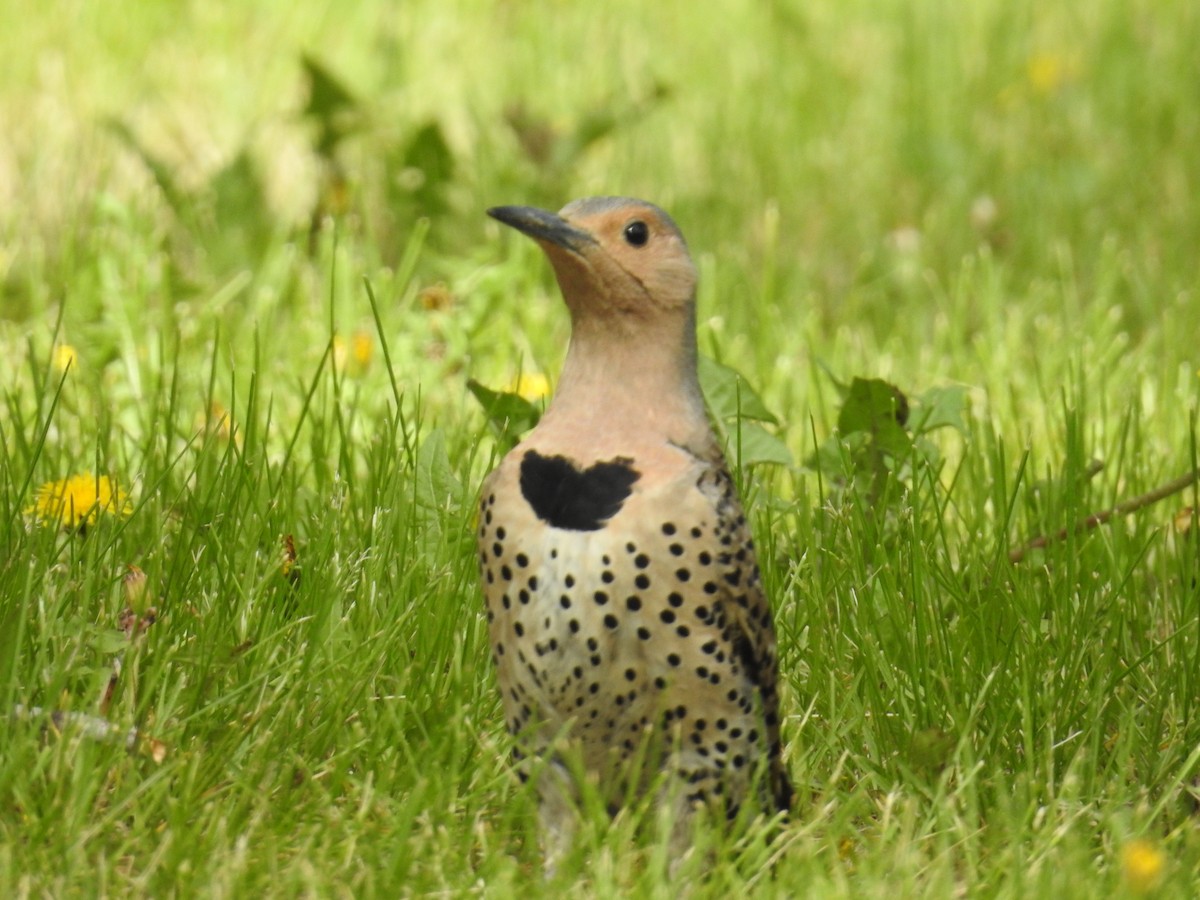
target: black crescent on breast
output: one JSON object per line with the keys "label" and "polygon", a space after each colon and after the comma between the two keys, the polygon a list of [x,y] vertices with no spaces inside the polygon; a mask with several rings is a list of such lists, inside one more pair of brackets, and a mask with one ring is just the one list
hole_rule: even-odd
{"label": "black crescent on breast", "polygon": [[530,449],[525,453],[520,466],[520,485],[522,494],[540,520],[554,527],[567,530],[598,531],[605,523],[619,512],[641,474],[634,468],[630,459],[620,457],[582,469],[563,455],[544,456]]}

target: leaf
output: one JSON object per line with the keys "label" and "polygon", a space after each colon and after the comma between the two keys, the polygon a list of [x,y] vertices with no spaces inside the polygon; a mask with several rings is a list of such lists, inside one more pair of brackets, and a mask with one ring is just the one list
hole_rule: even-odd
{"label": "leaf", "polygon": [[737,433],[729,435],[729,453],[735,457],[735,465],[740,468],[761,464],[775,464],[789,466],[793,463],[792,455],[784,442],[758,423],[748,421],[740,423]]}
{"label": "leaf", "polygon": [[422,214],[438,212],[445,207],[443,197],[445,189],[453,177],[455,166],[454,157],[437,122],[430,122],[417,131],[406,148],[402,164],[402,168],[418,170],[422,176],[415,188],[406,192],[416,201]]}
{"label": "leaf", "polygon": [[647,96],[622,107],[610,102],[603,102],[582,116],[575,127],[570,140],[566,143],[572,150],[558,161],[565,165],[570,164],[597,142],[610,136],[617,131],[634,125],[671,95],[670,87],[658,81]]}
{"label": "leaf", "polygon": [[438,122],[430,122],[421,128],[414,136],[408,147],[406,161],[409,166],[421,169],[425,174],[427,183],[440,184],[450,180],[454,167],[454,159]]}
{"label": "leaf", "polygon": [[470,535],[461,529],[464,488],[449,460],[444,431],[434,427],[418,445],[414,461],[414,479],[415,483],[413,511],[418,521],[419,544],[426,558],[431,561],[439,559],[446,552],[447,544],[470,539]]}
{"label": "leaf", "polygon": [[214,221],[210,231],[200,237],[210,252],[216,251],[217,261],[232,267],[239,267],[263,255],[270,243],[274,226],[261,179],[247,148],[243,147],[236,157],[213,177],[209,185],[213,198]]}
{"label": "leaf", "polygon": [[[247,147],[243,146],[237,155],[208,181],[204,191],[184,192],[167,165],[147,150],[124,122],[111,118],[106,125],[141,161],[160,187],[188,245],[194,245],[203,250],[213,268],[222,275],[231,269],[240,269],[260,258],[265,252],[273,236],[275,224],[269,208],[264,187]],[[173,254],[172,264],[178,263]]]}
{"label": "leaf", "polygon": [[183,219],[190,211],[190,203],[166,164],[147,149],[124,121],[114,118],[105,119],[105,126],[132,152],[136,155],[157,183],[167,202],[178,218]]}
{"label": "leaf", "polygon": [[[622,122],[619,115],[606,106],[592,110],[581,118],[575,129],[571,140],[564,145],[571,147],[571,158],[577,157],[598,141],[612,134]],[[572,160],[563,159],[559,161],[565,164]]]}
{"label": "leaf", "polygon": [[302,63],[308,83],[308,101],[302,114],[314,120],[320,128],[316,151],[325,158],[331,157],[337,144],[355,130],[360,112],[360,104],[353,94],[320,62],[307,54],[302,57]]}
{"label": "leaf", "polygon": [[917,399],[917,412],[913,416],[913,429],[918,433],[924,433],[943,427],[951,427],[965,435],[967,431],[964,416],[968,405],[966,387],[961,384],[930,388]]}
{"label": "leaf", "polygon": [[912,441],[904,426],[908,410],[907,400],[902,392],[893,385],[880,379],[867,379],[855,378],[851,385],[849,394],[839,414],[838,429],[843,436],[862,431],[870,436],[875,449],[899,458],[905,456],[911,451]]}
{"label": "leaf", "polygon": [[506,443],[515,444],[519,436],[536,425],[542,415],[540,407],[515,393],[493,391],[471,378],[467,383],[467,387],[483,407],[489,421]]}
{"label": "leaf", "polygon": [[817,366],[822,370],[832,383],[839,396],[843,401],[848,397],[850,390],[850,385],[838,379],[829,366],[824,362],[818,359],[816,362]]}
{"label": "leaf", "polygon": [[778,425],[780,421],[766,407],[760,396],[739,372],[701,355],[698,360],[699,380],[709,408],[714,416],[722,421],[743,420],[753,420]]}
{"label": "leaf", "polygon": [[344,111],[357,108],[358,103],[354,96],[329,70],[326,66],[310,55],[306,54],[302,58],[302,63],[309,85],[309,98],[304,110],[304,114],[320,120],[326,120]]}
{"label": "leaf", "polygon": [[415,495],[419,505],[424,509],[451,512],[455,510],[462,491],[460,483],[449,461],[444,433],[435,427],[418,446],[415,463],[416,487]]}
{"label": "leaf", "polygon": [[[98,653],[106,656],[116,654],[128,649],[130,642],[128,637],[122,630],[92,626],[92,646]],[[98,670],[107,678],[109,670],[105,669]]]}
{"label": "leaf", "polygon": [[504,113],[505,121],[512,130],[527,158],[538,167],[538,185],[563,181],[577,167],[581,158],[597,144],[633,127],[671,96],[671,87],[657,81],[644,96],[627,103],[606,99],[583,111],[573,123],[557,126],[519,102],[509,104]]}
{"label": "leaf", "polygon": [[846,482],[853,476],[856,466],[855,459],[862,454],[870,439],[863,433],[857,432],[843,437],[836,434],[828,436],[804,462],[804,466],[810,470],[820,472],[824,478],[837,482]]}

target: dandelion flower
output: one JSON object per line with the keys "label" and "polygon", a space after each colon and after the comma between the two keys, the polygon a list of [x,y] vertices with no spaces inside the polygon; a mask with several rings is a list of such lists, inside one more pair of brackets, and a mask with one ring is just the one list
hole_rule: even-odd
{"label": "dandelion flower", "polygon": [[127,494],[108,476],[98,476],[88,473],[44,484],[38,488],[34,501],[24,512],[34,515],[46,524],[60,524],[66,528],[82,528],[95,522],[101,513],[128,517],[132,511],[132,504]]}
{"label": "dandelion flower", "polygon": [[51,361],[54,369],[60,373],[65,373],[70,369],[72,370],[78,367],[78,355],[76,349],[72,346],[64,343],[56,345],[53,351]]}
{"label": "dandelion flower", "polygon": [[229,412],[219,401],[213,400],[207,410],[199,411],[195,418],[195,426],[196,430],[210,436],[227,441],[234,437],[235,429]]}
{"label": "dandelion flower", "polygon": [[1026,72],[1029,84],[1035,93],[1043,96],[1054,93],[1076,79],[1080,68],[1078,59],[1068,55],[1053,53],[1040,53],[1031,57],[1027,63]]}
{"label": "dandelion flower", "polygon": [[1152,892],[1161,884],[1166,864],[1166,856],[1154,843],[1145,839],[1135,839],[1125,844],[1121,850],[1120,857],[1122,880],[1133,894],[1146,894]]}
{"label": "dandelion flower", "polygon": [[505,389],[509,393],[514,393],[530,402],[537,402],[547,397],[550,392],[550,386],[547,378],[544,374],[522,372],[519,376],[513,379]]}
{"label": "dandelion flower", "polygon": [[359,329],[352,337],[350,357],[353,370],[358,373],[365,372],[372,360],[374,351],[374,342],[370,333]]}
{"label": "dandelion flower", "polygon": [[334,368],[339,372],[343,372],[349,355],[345,339],[340,335],[334,335],[332,341],[332,360]]}
{"label": "dandelion flower", "polygon": [[374,345],[371,333],[360,330],[354,333],[349,340],[335,333],[332,342],[332,354],[333,364],[337,372],[354,377],[360,376],[366,371],[373,357]]}

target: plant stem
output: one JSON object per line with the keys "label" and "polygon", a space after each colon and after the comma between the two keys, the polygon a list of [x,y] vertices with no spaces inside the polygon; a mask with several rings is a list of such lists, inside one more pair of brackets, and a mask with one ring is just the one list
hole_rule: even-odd
{"label": "plant stem", "polygon": [[1200,469],[1195,469],[1148,492],[1120,503],[1110,508],[1089,515],[1072,526],[1064,528],[1051,535],[1040,535],[1009,551],[1009,562],[1018,563],[1031,551],[1065,539],[1069,535],[1091,530],[1117,516],[1129,514],[1186,489],[1200,479]]}

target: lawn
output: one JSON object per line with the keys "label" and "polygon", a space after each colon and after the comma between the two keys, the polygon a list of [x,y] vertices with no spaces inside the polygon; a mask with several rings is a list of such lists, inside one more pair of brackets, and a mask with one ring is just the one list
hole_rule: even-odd
{"label": "lawn", "polygon": [[[0,535],[0,896],[490,896],[1193,897],[1200,892],[1200,492],[1193,483],[1151,504],[1147,493],[1197,469],[1200,374],[1200,6],[1180,0],[849,2],[608,3],[603,13],[563,2],[142,4],[0,3]],[[779,627],[787,763],[799,792],[790,822],[701,830],[694,854],[667,860],[652,805],[588,819],[575,852],[550,882],[541,877],[533,799],[510,773],[472,549],[476,486],[552,389],[568,336],[568,318],[538,248],[484,215],[495,204],[560,205],[602,192],[644,197],[668,209],[685,232],[701,273],[698,332],[712,412],[736,462]],[[1127,508],[1093,528],[1078,523],[1123,502]],[[479,400],[506,392],[507,421]]]}

